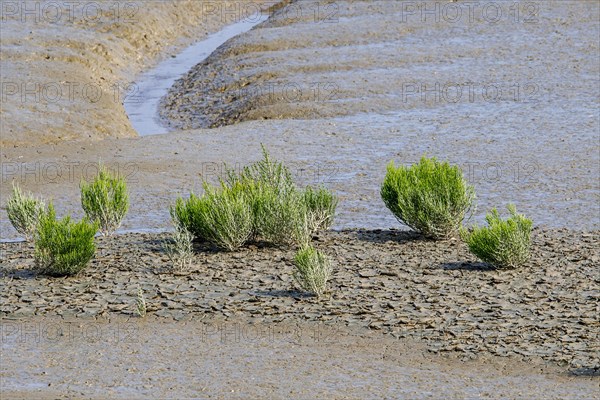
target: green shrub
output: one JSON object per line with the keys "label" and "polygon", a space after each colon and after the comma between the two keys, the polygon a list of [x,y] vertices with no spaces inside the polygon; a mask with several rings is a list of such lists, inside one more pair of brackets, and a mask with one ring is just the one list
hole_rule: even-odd
{"label": "green shrub", "polygon": [[81,192],[81,201],[82,207],[87,217],[92,221],[98,221],[102,235],[109,235],[118,229],[127,212],[129,205],[129,199],[125,179],[117,175],[113,175],[105,166],[100,165],[98,174],[92,183],[87,183],[83,179],[80,186]]}
{"label": "green shrub", "polygon": [[247,192],[242,183],[235,183],[230,186],[224,184],[218,189],[212,188],[205,182],[204,187],[205,194],[200,198],[192,194],[186,202],[179,198],[171,211],[176,221],[198,238],[210,242],[223,249],[232,251],[244,245],[252,237],[253,219],[252,209]]}
{"label": "green shrub", "polygon": [[498,211],[494,208],[486,216],[486,221],[489,227],[479,227],[475,226],[470,232],[465,229],[461,229],[461,237],[467,244],[471,252],[483,261],[491,264],[498,268],[516,268],[523,265],[529,260],[530,254],[532,221],[521,214],[517,214],[514,204],[507,207],[510,214],[509,218],[505,220],[501,219]]}
{"label": "green shrub", "polygon": [[192,193],[188,199],[178,198],[176,201],[175,205],[171,206],[170,212],[173,220],[179,225],[192,234],[197,240],[206,241],[208,236],[204,217],[206,210],[207,202],[203,200],[199,197]]}
{"label": "green shrub", "polygon": [[[337,200],[330,192],[323,188],[316,190],[308,188],[304,191],[298,190],[287,167],[280,162],[272,160],[263,146],[263,159],[244,168],[239,174],[229,169],[227,182],[221,182],[221,186],[217,191],[204,181],[204,194],[201,198],[192,194],[188,200],[179,199],[171,209],[171,213],[174,219],[199,239],[211,241],[219,246],[230,250],[243,245],[245,240],[256,239],[277,245],[307,245],[313,233],[319,229],[327,229],[332,223]],[[248,227],[248,217],[251,223]]]}
{"label": "green shrub", "polygon": [[30,194],[25,195],[21,190],[18,185],[13,183],[12,197],[7,201],[6,209],[10,222],[17,231],[19,233],[25,236],[26,240],[31,240],[34,236],[39,217],[44,211],[45,206],[43,200],[39,199],[36,199]]}
{"label": "green shrub", "polygon": [[244,245],[252,237],[253,219],[252,210],[245,187],[241,184],[235,184],[231,186],[222,185],[220,190],[214,189],[205,184],[205,194],[203,198],[206,201],[204,209],[204,224],[207,235],[207,239],[218,246],[227,250],[234,250]]}
{"label": "green shrub", "polygon": [[165,240],[163,243],[163,249],[171,261],[172,269],[177,272],[185,271],[189,268],[193,259],[193,241],[194,237],[192,233],[190,232],[175,219],[173,219],[173,224],[175,229],[171,236],[170,240]]}
{"label": "green shrub", "polygon": [[236,176],[230,173],[230,181],[240,181],[244,183],[250,194],[254,217],[254,236],[264,241],[278,245],[287,245],[294,244],[302,246],[308,243],[312,234],[321,229],[327,229],[331,226],[338,199],[325,188],[313,189],[309,186],[302,192],[296,187],[289,169],[281,162],[272,160],[265,148],[262,145],[263,159],[243,169],[240,175]]}
{"label": "green shrub", "polygon": [[275,193],[284,194],[295,191],[296,189],[291,173],[287,167],[281,162],[272,160],[265,147],[261,144],[263,159],[243,168],[240,174],[237,176],[233,170],[228,171],[229,179],[229,183],[238,182],[243,182],[263,185],[272,189]]}
{"label": "green shrub", "polygon": [[392,160],[387,168],[387,173],[381,188],[381,196],[385,204],[400,222],[430,238],[437,239],[445,239],[453,236],[459,229],[462,222],[470,211],[475,198],[474,189],[464,178],[461,169],[457,166],[451,166],[447,163],[438,162],[435,158],[429,159],[423,156],[419,163],[410,167],[400,166],[396,168]]}
{"label": "green shrub", "polygon": [[310,231],[306,227],[307,209],[300,192],[294,190],[278,191],[277,187],[270,186],[259,181],[256,185],[251,185],[251,199],[253,215],[253,226],[254,236],[259,239],[277,245],[282,245],[301,244],[309,240]]}
{"label": "green shrub", "polygon": [[322,230],[326,230],[330,228],[333,223],[335,212],[338,202],[338,198],[326,189],[322,187],[316,190],[311,187],[307,187],[304,192],[304,200],[307,208],[309,228],[312,233]]}
{"label": "green shrub", "polygon": [[264,146],[262,146],[263,159],[245,167],[237,176],[233,171],[229,172],[229,183],[240,183],[248,195],[253,215],[253,237],[277,245],[296,243],[297,229],[303,217],[303,209],[300,198],[300,194],[296,188],[290,171],[283,163],[271,159]]}
{"label": "green shrub", "polygon": [[38,271],[47,275],[56,276],[75,275],[85,268],[94,255],[95,251],[94,237],[99,228],[97,222],[91,223],[85,219],[79,222],[73,222],[69,215],[60,220],[56,220],[56,215],[53,205],[49,203],[48,210],[40,215],[39,221],[34,240],[35,248],[34,257]]}
{"label": "green shrub", "polygon": [[326,255],[310,246],[300,248],[294,259],[295,269],[293,276],[298,285],[303,289],[319,297],[323,294],[326,289],[328,280],[330,279],[332,272],[331,262]]}

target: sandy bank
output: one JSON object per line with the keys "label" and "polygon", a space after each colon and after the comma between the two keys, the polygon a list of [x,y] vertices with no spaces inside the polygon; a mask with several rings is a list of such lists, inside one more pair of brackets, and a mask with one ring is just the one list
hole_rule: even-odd
{"label": "sandy bank", "polygon": [[45,0],[46,1],[2,2],[1,48],[2,112],[0,145],[4,147],[16,145],[23,146],[87,139],[96,140],[111,137],[136,137],[123,108],[123,97],[135,93],[135,87],[129,84],[138,73],[194,41],[203,38],[231,21],[245,18],[259,9],[254,4],[266,4],[257,0],[207,2],[191,0],[163,1],[101,1],[72,4]]}
{"label": "sandy bank", "polygon": [[[400,120],[442,112],[436,128],[441,135],[449,129],[448,120],[469,117],[486,117],[479,132],[464,132],[468,135],[490,136],[501,130],[508,136],[527,135],[542,129],[548,135],[586,134],[597,128],[598,86],[596,78],[600,72],[598,37],[600,33],[600,4],[588,1],[562,1],[495,3],[470,6],[462,3],[387,1],[324,1],[298,0],[274,13],[268,22],[246,35],[237,37],[194,68],[173,86],[163,105],[162,115],[170,119],[173,127],[186,129],[224,126],[241,121],[269,119],[316,119],[337,116],[394,112]],[[537,121],[532,129],[525,124],[531,120]]]}

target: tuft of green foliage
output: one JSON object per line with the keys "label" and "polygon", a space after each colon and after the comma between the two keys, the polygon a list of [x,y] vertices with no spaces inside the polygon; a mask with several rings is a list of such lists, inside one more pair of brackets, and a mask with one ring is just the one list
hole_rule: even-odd
{"label": "tuft of green foliage", "polygon": [[284,164],[271,158],[264,146],[262,146],[263,159],[244,168],[240,175],[236,176],[230,173],[230,181],[240,181],[247,187],[250,194],[254,216],[254,234],[256,238],[277,245],[306,245],[313,234],[320,230],[327,229],[331,226],[337,205],[337,198],[325,188],[314,189],[309,186],[303,191],[299,190],[294,183],[291,172]]}
{"label": "tuft of green foliage", "polygon": [[303,229],[306,216],[306,208],[298,191],[294,189],[279,191],[277,187],[268,185],[261,181],[253,183],[245,183],[249,189],[253,213],[253,229],[255,237],[266,242],[278,245],[290,245],[296,243],[301,243],[307,240],[308,231]]}
{"label": "tuft of green foliage", "polygon": [[6,208],[9,220],[18,233],[24,235],[27,241],[33,240],[40,215],[44,212],[45,205],[43,200],[34,198],[31,194],[24,194],[18,185],[13,182],[12,195],[7,203]]}
{"label": "tuft of green foliage", "polygon": [[244,186],[240,184],[235,184],[231,186],[222,185],[221,189],[215,189],[205,184],[205,194],[202,199],[204,206],[201,208],[204,210],[203,217],[204,230],[209,241],[224,249],[231,251],[237,249],[245,244],[249,240],[252,235],[253,218],[251,206],[246,192]]}
{"label": "tuft of green foliage", "polygon": [[98,221],[101,232],[104,236],[113,234],[120,226],[122,221],[126,214],[129,207],[129,199],[125,179],[118,175],[114,175],[104,166],[100,164],[98,174],[93,182],[89,183],[82,179],[80,186],[82,207],[87,217],[92,221]]}
{"label": "tuft of green foliage", "polygon": [[302,220],[304,210],[301,203],[299,193],[293,181],[292,174],[284,164],[271,158],[263,145],[262,150],[264,156],[261,160],[243,168],[239,175],[235,175],[233,171],[229,171],[229,182],[242,184],[251,204],[253,216],[253,237],[277,245],[293,244],[296,240],[297,228]]}
{"label": "tuft of green foliage", "polygon": [[263,159],[246,167],[238,175],[232,170],[228,170],[228,178],[217,191],[204,181],[204,194],[201,198],[192,194],[188,200],[178,199],[170,209],[174,219],[199,239],[210,241],[225,249],[238,248],[251,239],[255,239],[278,245],[304,245],[310,242],[311,235],[318,230],[327,228],[331,225],[337,204],[337,198],[324,188],[300,190],[296,187],[289,170],[283,163],[272,160],[263,145]]}
{"label": "tuft of green foliage", "polygon": [[172,264],[172,269],[177,272],[187,271],[191,265],[193,258],[193,234],[184,227],[174,218],[172,213],[172,220],[175,229],[170,239],[163,242],[163,248]]}
{"label": "tuft of green foliage", "polygon": [[229,183],[240,182],[247,182],[258,183],[271,188],[277,193],[284,194],[296,190],[292,175],[288,168],[281,162],[276,160],[272,160],[266,148],[261,144],[263,159],[243,168],[239,175],[236,175],[234,170],[228,170]]}
{"label": "tuft of green foliage", "polygon": [[461,237],[467,244],[471,252],[483,261],[491,264],[498,268],[516,268],[522,266],[529,260],[530,254],[532,221],[521,214],[518,214],[515,206],[511,204],[507,208],[510,214],[508,219],[502,220],[496,208],[486,215],[486,221],[489,227],[481,227],[475,226],[470,232],[464,228],[461,229]]}
{"label": "tuft of green foliage", "polygon": [[204,221],[202,218],[204,212],[203,208],[205,203],[200,201],[199,197],[192,193],[187,200],[180,197],[176,200],[175,204],[170,207],[170,214],[175,223],[189,232],[198,240],[205,241],[207,236]]}
{"label": "tuft of green foliage", "polygon": [[210,242],[223,249],[232,251],[244,245],[252,235],[253,220],[252,209],[244,186],[238,182],[229,186],[222,184],[219,190],[204,183],[204,194],[201,198],[192,194],[187,201],[178,198],[175,206],[171,208],[171,213],[178,224],[198,238]]}
{"label": "tuft of green foliage", "polygon": [[319,297],[323,294],[326,289],[327,285],[332,273],[331,263],[328,256],[310,246],[306,246],[301,248],[294,257],[295,270],[293,276],[298,285],[303,289]]}
{"label": "tuft of green foliage", "polygon": [[338,202],[338,198],[325,188],[321,187],[316,190],[309,186],[305,190],[303,196],[308,211],[309,227],[311,232],[315,233],[321,230],[328,230],[333,223],[335,212]]}
{"label": "tuft of green foliage", "polygon": [[136,312],[139,317],[143,318],[146,316],[147,312],[147,306],[143,290],[140,285],[138,288],[136,296]]}
{"label": "tuft of green foliage", "polygon": [[95,251],[94,237],[99,228],[97,222],[90,223],[87,219],[74,223],[68,215],[60,220],[56,220],[56,215],[53,205],[49,204],[48,209],[40,215],[34,241],[35,247],[34,255],[36,267],[40,273],[55,276],[75,275],[85,268],[94,255]]}
{"label": "tuft of green foliage", "polygon": [[468,184],[459,166],[450,166],[447,162],[440,162],[435,158],[422,157],[419,163],[409,167],[403,166],[396,168],[393,161],[388,164],[387,173],[381,188],[381,196],[386,206],[397,218],[402,223],[430,238],[437,239],[446,239],[453,236],[460,228],[463,221],[470,211],[475,199],[475,194],[473,186]]}

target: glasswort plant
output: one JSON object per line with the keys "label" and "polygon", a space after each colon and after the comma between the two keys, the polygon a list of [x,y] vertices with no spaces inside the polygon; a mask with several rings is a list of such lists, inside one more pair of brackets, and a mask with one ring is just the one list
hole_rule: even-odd
{"label": "glasswort plant", "polygon": [[227,181],[221,182],[220,188],[215,188],[204,182],[204,195],[200,197],[193,194],[186,200],[179,198],[171,209],[171,213],[174,219],[198,239],[209,241],[224,249],[232,250],[240,247],[250,240],[254,239],[277,245],[291,245],[306,246],[316,230],[327,229],[332,224],[338,199],[325,188],[300,190],[296,187],[289,169],[281,162],[272,160],[263,145],[263,158],[242,170],[239,174],[232,170],[228,171]]}
{"label": "glasswort plant", "polygon": [[129,208],[129,199],[125,179],[118,175],[114,175],[104,166],[100,164],[98,174],[92,183],[88,183],[82,179],[80,186],[81,192],[81,201],[82,207],[86,215],[91,221],[98,221],[102,235],[111,235],[118,229]]}
{"label": "glasswort plant", "polygon": [[331,263],[327,255],[309,246],[300,249],[295,256],[294,261],[296,269],[293,276],[298,285],[303,289],[319,297],[323,294],[326,289],[327,285],[332,273]]}
{"label": "glasswort plant", "polygon": [[43,200],[34,198],[31,194],[24,194],[21,190],[18,185],[13,182],[13,186],[12,195],[7,202],[6,209],[10,222],[17,231],[19,233],[25,236],[26,240],[31,240],[34,236],[40,215],[44,212],[45,205]]}
{"label": "glasswort plant", "polygon": [[489,227],[479,227],[475,226],[470,232],[465,229],[461,229],[461,237],[467,244],[471,252],[483,261],[491,264],[498,268],[516,268],[522,266],[529,260],[530,254],[532,221],[521,214],[518,214],[515,206],[511,204],[507,207],[510,214],[509,218],[505,220],[501,219],[498,211],[494,208],[486,216],[486,221]]}
{"label": "glasswort plant", "polygon": [[400,222],[430,238],[437,239],[445,239],[453,236],[459,229],[462,222],[469,214],[475,199],[474,188],[464,179],[462,171],[459,167],[440,162],[435,158],[422,157],[419,163],[409,167],[403,166],[396,168],[393,161],[388,164],[387,173],[381,188],[381,196],[386,206]]}
{"label": "glasswort plant", "polygon": [[172,214],[172,219],[175,230],[172,234],[170,239],[163,242],[163,248],[172,264],[172,269],[177,272],[182,272],[189,269],[193,258],[193,234],[191,233],[176,220]]}
{"label": "glasswort plant", "polygon": [[34,243],[35,247],[34,254],[36,267],[40,273],[55,276],[75,275],[85,268],[95,253],[94,237],[99,228],[96,222],[91,223],[85,219],[79,222],[73,222],[69,215],[60,220],[56,220],[56,214],[53,206],[50,202],[47,210],[40,215],[38,226],[35,235]]}

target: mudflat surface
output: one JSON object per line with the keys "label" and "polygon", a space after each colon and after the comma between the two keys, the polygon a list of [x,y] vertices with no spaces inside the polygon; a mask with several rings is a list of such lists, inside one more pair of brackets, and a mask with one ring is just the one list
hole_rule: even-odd
{"label": "mudflat surface", "polygon": [[333,325],[309,323],[262,323],[253,321],[208,319],[174,323],[148,317],[144,320],[111,318],[101,320],[42,318],[30,320],[1,320],[3,329],[1,378],[3,399],[40,399],[85,398],[93,399],[178,398],[244,399],[248,398],[297,399],[329,398],[336,399],[395,398],[441,399],[492,398],[529,399],[592,399],[598,391],[598,378],[572,376],[552,366],[535,363],[525,363],[509,358],[489,358],[467,361],[452,356],[430,355],[420,343]]}
{"label": "mudflat surface", "polygon": [[[127,177],[132,206],[121,230],[169,229],[168,207],[178,196],[200,191],[202,178],[214,182],[224,174],[224,164],[238,168],[260,158],[260,143],[264,143],[274,157],[287,163],[299,184],[325,184],[341,197],[335,228],[360,227],[368,229],[327,233],[314,242],[336,260],[330,295],[320,303],[297,292],[290,278],[293,251],[256,246],[225,255],[199,245],[193,269],[184,275],[172,275],[159,245],[165,235],[136,233],[98,240],[98,255],[83,275],[62,280],[33,276],[29,244],[1,244],[2,339],[2,398],[131,397],[293,398],[595,398],[598,392],[598,282],[600,207],[598,130],[599,4],[591,1],[497,2],[503,17],[475,8],[472,20],[465,2],[456,2],[462,16],[454,22],[451,8],[428,17],[398,1],[339,1],[333,2],[295,1],[277,12],[268,22],[230,42],[183,78],[164,101],[162,115],[171,120],[174,133],[137,139],[128,122],[120,100],[46,102],[22,100],[19,91],[2,102],[1,192],[3,206],[13,180],[26,190],[53,200],[59,213],[81,217],[78,186],[81,178],[92,179],[100,160]],[[110,84],[131,81],[137,73],[189,43],[226,24],[220,17],[201,24],[200,1],[152,2],[134,23],[21,24],[17,19],[2,20],[2,82],[22,75],[34,83],[60,82],[93,83],[112,95]],[[459,164],[477,191],[479,208],[473,220],[481,222],[486,210],[512,202],[536,223],[532,263],[519,271],[493,271],[476,262],[460,242],[432,243],[390,228],[399,226],[378,197],[388,160],[409,164],[425,153]],[[148,299],[149,316],[143,321],[132,314],[138,284]],[[18,236],[0,208],[0,239]],[[25,333],[39,328],[40,342]]]}
{"label": "mudflat surface", "polygon": [[[600,222],[598,174],[600,170],[598,79],[600,72],[600,4],[588,1],[502,2],[471,7],[461,3],[383,1],[323,2],[316,8],[307,1],[298,1],[278,11],[265,25],[228,43],[177,82],[163,101],[162,115],[170,120],[173,127],[185,129],[222,126],[250,120],[307,119],[321,122],[296,127],[294,151],[301,151],[315,140],[308,132],[321,131],[322,139],[314,141],[326,149],[330,163],[341,169],[349,162],[357,175],[369,168],[368,176],[391,158],[410,164],[423,153],[446,158],[461,165],[483,194],[483,208],[512,201],[519,203],[541,223],[564,226],[597,227]],[[327,125],[351,126],[344,138],[355,142],[331,145],[329,135],[337,133]],[[351,146],[352,153],[344,153],[346,145]]]}
{"label": "mudflat surface", "polygon": [[[500,134],[504,139],[535,135],[566,139],[572,135],[585,136],[597,132],[599,31],[600,4],[583,0],[531,2],[525,1],[472,4],[461,2],[355,1],[315,2],[308,0],[298,0],[276,12],[261,28],[233,40],[176,82],[164,102],[163,115],[170,118],[174,127],[194,128],[226,125],[245,120],[280,119],[319,119],[324,117],[390,113],[406,123],[421,121],[421,133],[448,134],[461,127],[462,135],[473,140],[489,140]],[[469,118],[477,118],[481,124],[476,130],[469,126]]]}
{"label": "mudflat surface", "polygon": [[[167,229],[171,227],[168,208],[178,196],[187,197],[191,191],[202,193],[202,178],[217,184],[219,177],[226,177],[225,166],[238,169],[261,159],[260,144],[265,144],[273,157],[283,161],[289,166],[298,184],[325,185],[340,197],[334,228],[358,227],[387,228],[400,226],[382,202],[379,192],[389,160],[408,164],[417,162],[424,152],[463,167],[466,177],[476,188],[477,208],[472,221],[482,223],[486,212],[496,206],[503,212],[507,203],[512,202],[538,226],[563,227],[579,230],[592,230],[600,228],[597,145],[591,136],[574,149],[550,136],[539,137],[523,136],[509,140],[497,139],[491,144],[464,138],[460,131],[450,134],[420,133],[420,124],[407,131],[405,121],[389,116],[372,118],[350,117],[341,119],[266,121],[251,121],[212,130],[196,130],[124,140],[106,140],[95,143],[62,143],[51,146],[5,149],[0,156],[4,170],[0,190],[10,194],[12,180],[18,182],[23,189],[53,199],[60,216],[69,213],[81,218],[79,180],[94,178],[99,160],[126,177],[131,195],[131,208],[123,223],[122,230],[143,229]],[[0,212],[0,230],[4,239],[17,237],[2,208]],[[552,154],[528,151],[531,147],[556,152],[562,161],[550,162]],[[517,148],[524,149],[522,153],[514,153]]]}
{"label": "mudflat surface", "polygon": [[90,267],[74,278],[58,279],[33,275],[33,249],[25,243],[0,245],[3,254],[1,308],[2,315],[24,317],[58,315],[67,318],[89,318],[115,315],[134,316],[138,286],[145,292],[149,311],[152,315],[180,321],[199,315],[225,318],[252,317],[261,322],[300,321],[327,322],[379,331],[397,338],[422,338],[431,352],[461,352],[467,357],[475,357],[482,353],[544,360],[561,364],[569,369],[598,369],[600,349],[598,314],[600,283],[597,268],[600,261],[599,232],[584,234],[571,231],[535,231],[532,258],[528,265],[518,270],[497,271],[475,260],[464,244],[457,240],[438,242],[424,240],[416,234],[399,231],[356,231],[323,233],[312,242],[332,257],[335,271],[326,299],[317,300],[297,290],[292,278],[294,250],[265,247],[259,243],[231,253],[217,252],[204,244],[197,244],[192,270],[180,275],[169,272],[170,263],[161,246],[166,235],[132,234],[99,240],[98,252]]}
{"label": "mudflat surface", "polygon": [[[152,137],[94,142],[63,142],[51,146],[3,147],[1,192],[8,193],[12,179],[26,189],[56,199],[58,210],[80,215],[78,185],[80,177],[93,178],[98,160],[120,170],[128,179],[132,195],[132,209],[124,223],[123,230],[169,228],[168,204],[193,189],[200,191],[202,178],[214,181],[223,174],[223,163],[238,168],[260,158],[260,143],[264,143],[275,157],[288,163],[299,183],[324,184],[341,196],[336,227],[388,228],[397,224],[378,196],[386,165],[392,159],[404,164],[416,163],[423,153],[460,165],[477,192],[479,207],[474,220],[481,223],[487,210],[512,202],[538,225],[585,230],[600,227],[600,165],[598,95],[600,14],[598,2],[582,1],[515,2],[520,11],[517,16],[504,6],[499,21],[477,8],[472,17],[460,1],[461,17],[454,23],[446,13],[432,19],[393,1],[337,1],[334,9],[300,1],[278,10],[267,22],[227,43],[181,79],[163,103],[163,115],[171,119],[175,129],[238,123],[214,129],[193,129]],[[16,236],[0,209],[2,238]],[[57,126],[46,117],[39,120],[50,127]],[[493,97],[494,87],[502,91],[502,97]],[[292,88],[299,88],[304,96],[298,98]],[[2,121],[20,121],[18,114]],[[89,122],[97,119],[84,113]],[[533,16],[528,4],[535,4]]]}

